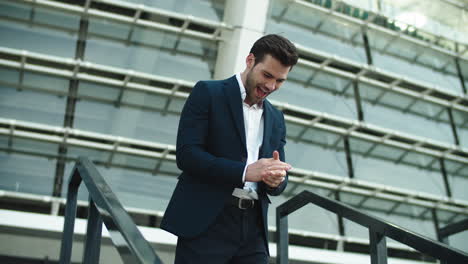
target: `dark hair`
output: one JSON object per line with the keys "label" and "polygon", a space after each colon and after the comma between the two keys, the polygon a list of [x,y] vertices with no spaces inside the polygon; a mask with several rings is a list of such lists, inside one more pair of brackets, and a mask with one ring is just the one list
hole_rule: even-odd
{"label": "dark hair", "polygon": [[295,45],[286,38],[276,34],[270,34],[262,37],[255,42],[250,51],[255,57],[255,65],[263,61],[265,55],[270,55],[281,62],[285,66],[294,66],[298,60],[298,56]]}

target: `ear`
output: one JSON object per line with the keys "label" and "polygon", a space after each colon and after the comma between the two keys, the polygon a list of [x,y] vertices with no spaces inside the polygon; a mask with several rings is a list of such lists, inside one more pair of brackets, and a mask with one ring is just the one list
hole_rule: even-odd
{"label": "ear", "polygon": [[246,65],[248,69],[251,69],[255,64],[255,57],[253,53],[250,53],[246,58]]}

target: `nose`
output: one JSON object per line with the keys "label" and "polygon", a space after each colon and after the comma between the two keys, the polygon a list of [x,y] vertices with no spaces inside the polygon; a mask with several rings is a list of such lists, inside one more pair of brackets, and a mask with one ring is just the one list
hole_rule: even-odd
{"label": "nose", "polygon": [[267,81],[265,85],[267,89],[271,92],[275,90],[276,86],[276,84],[275,80],[270,80],[268,81]]}

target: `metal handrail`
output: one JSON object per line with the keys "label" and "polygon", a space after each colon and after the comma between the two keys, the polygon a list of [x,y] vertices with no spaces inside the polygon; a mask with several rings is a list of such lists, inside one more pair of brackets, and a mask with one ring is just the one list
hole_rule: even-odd
{"label": "metal handrail", "polygon": [[68,188],[67,201],[65,211],[65,217],[60,256],[60,264],[70,264],[73,240],[74,225],[76,216],[78,188],[83,181],[89,193],[90,200],[87,230],[84,248],[82,263],[91,264],[95,264],[99,263],[101,240],[102,222],[106,225],[114,245],[117,249],[124,263],[157,264],[162,264],[162,262],[153,249],[150,244],[146,241],[129,215],[125,210],[110,187],[91,161],[85,157],[80,157],[72,171]]}
{"label": "metal handrail", "polygon": [[348,219],[369,229],[371,264],[387,264],[387,255],[386,236],[407,245],[425,254],[449,263],[468,263],[468,254],[437,241],[426,237],[358,210],[343,203],[309,191],[304,191],[277,207],[276,214],[276,222],[277,264],[288,264],[288,215],[297,210],[310,203],[314,204],[336,214],[341,217]]}
{"label": "metal handrail", "polygon": [[448,244],[448,237],[455,234],[468,230],[468,218],[466,218],[462,220],[455,223],[450,224],[444,227],[437,230],[437,233],[439,240],[447,244]]}

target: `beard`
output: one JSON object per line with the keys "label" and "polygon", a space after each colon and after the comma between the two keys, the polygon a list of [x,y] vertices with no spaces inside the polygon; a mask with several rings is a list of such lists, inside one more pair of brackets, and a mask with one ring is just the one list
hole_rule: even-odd
{"label": "beard", "polygon": [[258,84],[253,75],[253,68],[251,71],[247,73],[246,79],[246,83],[245,87],[246,91],[246,100],[248,97],[248,99],[252,104],[256,104],[262,100],[262,98],[258,98],[256,95],[256,90],[257,84]]}

